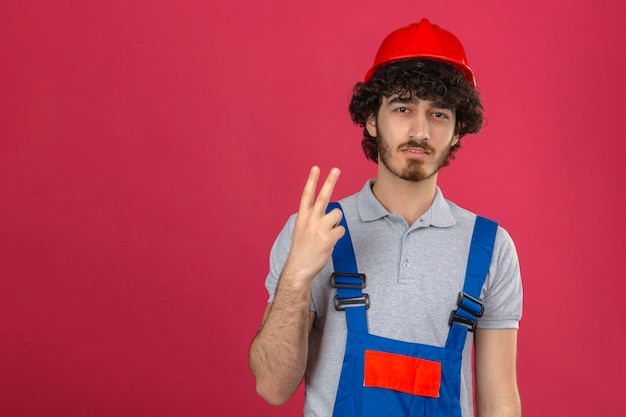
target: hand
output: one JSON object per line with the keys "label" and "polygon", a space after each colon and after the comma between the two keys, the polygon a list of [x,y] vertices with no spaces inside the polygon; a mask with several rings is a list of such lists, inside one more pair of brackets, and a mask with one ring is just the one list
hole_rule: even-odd
{"label": "hand", "polygon": [[328,263],[334,247],[337,242],[345,233],[344,227],[338,225],[342,217],[342,211],[336,208],[327,214],[325,213],[334,188],[340,174],[340,170],[336,168],[331,169],[316,199],[315,192],[320,174],[319,167],[314,166],[311,170],[303,191],[293,233],[291,249],[285,267],[291,274],[302,276],[311,281],[324,267]]}

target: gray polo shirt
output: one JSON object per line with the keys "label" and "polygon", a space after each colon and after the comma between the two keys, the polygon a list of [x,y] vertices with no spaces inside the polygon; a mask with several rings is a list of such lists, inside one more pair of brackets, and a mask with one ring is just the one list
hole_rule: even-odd
{"label": "gray polo shirt", "polygon": [[[427,344],[444,347],[449,330],[448,318],[455,305],[458,293],[462,290],[471,238],[476,215],[446,200],[438,187],[433,203],[426,213],[409,227],[401,215],[391,214],[379,203],[372,191],[373,180],[369,180],[361,191],[340,201],[351,234],[359,272],[367,275],[367,287],[363,290],[370,296],[370,307],[367,312],[369,333],[408,342]],[[335,290],[330,287],[330,276],[333,270],[331,261],[313,281],[311,308],[317,314],[310,338],[309,360],[305,377],[306,389],[304,412],[306,417],[331,417],[342,364],[347,331],[344,313],[334,310]],[[513,242],[505,229],[498,228],[492,262],[481,296],[485,306],[485,314],[477,323],[478,327],[491,329],[518,328],[522,310],[522,290],[518,259]],[[295,218],[292,214],[275,242],[270,255],[270,271],[266,280],[270,303],[274,296],[280,275],[289,251]],[[463,355],[461,386],[461,404],[464,417],[473,416],[471,361],[472,334],[469,333]]]}

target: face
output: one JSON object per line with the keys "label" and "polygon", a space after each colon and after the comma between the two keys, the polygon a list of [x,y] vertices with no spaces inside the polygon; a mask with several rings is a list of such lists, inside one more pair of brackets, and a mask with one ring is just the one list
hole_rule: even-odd
{"label": "face", "polygon": [[387,171],[393,175],[407,181],[416,182],[431,178],[436,175],[445,162],[450,152],[450,148],[458,142],[458,137],[455,133],[456,121],[454,110],[445,108],[434,102],[413,97],[394,95],[383,99],[378,114],[370,116],[366,126],[370,135],[377,138],[379,157],[379,168]]}

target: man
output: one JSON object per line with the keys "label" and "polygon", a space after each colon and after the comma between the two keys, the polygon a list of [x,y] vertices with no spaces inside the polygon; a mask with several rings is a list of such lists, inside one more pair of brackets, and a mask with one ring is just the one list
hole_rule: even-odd
{"label": "man", "polygon": [[[298,213],[291,217],[272,248],[270,270],[266,282],[270,298],[260,329],[251,345],[249,360],[261,396],[274,406],[286,402],[305,378],[306,388],[304,412],[306,416],[473,416],[475,407],[478,416],[520,416],[521,410],[516,380],[516,343],[518,323],[521,316],[522,292],[516,250],[507,232],[494,223],[446,201],[437,185],[438,170],[450,162],[464,135],[478,132],[482,124],[482,107],[462,45],[455,36],[426,20],[392,32],[383,42],[364,83],[356,84],[350,108],[353,120],[364,128],[363,149],[368,158],[378,163],[377,179],[368,181],[362,191],[328,207],[340,171],[334,167],[315,196],[320,170],[313,166],[303,191]],[[475,397],[472,393],[472,345],[475,364]]]}

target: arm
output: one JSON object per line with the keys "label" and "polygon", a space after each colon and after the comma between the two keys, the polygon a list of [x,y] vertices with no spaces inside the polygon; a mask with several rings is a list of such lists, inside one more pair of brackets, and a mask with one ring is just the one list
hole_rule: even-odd
{"label": "arm", "polygon": [[279,405],[288,400],[298,387],[304,375],[307,363],[309,335],[314,319],[314,312],[310,311],[310,303],[313,280],[329,261],[335,244],[345,233],[344,228],[338,225],[342,215],[340,210],[336,209],[326,215],[325,211],[340,172],[336,169],[331,170],[316,199],[315,192],[319,176],[319,168],[313,167],[304,188],[294,228],[289,255],[282,272],[273,302],[268,305],[260,328],[250,347],[249,356],[249,366],[256,380],[257,393],[272,405]]}
{"label": "arm", "polygon": [[478,328],[475,334],[475,357],[476,403],[477,417],[521,417],[521,404],[517,386],[516,363],[517,329],[482,329]]}
{"label": "arm", "polygon": [[308,337],[316,314],[310,310],[308,301],[305,309],[289,308],[282,308],[279,304],[269,303],[266,309],[261,326],[250,348],[249,357],[249,364],[256,381],[257,393],[269,403],[273,405],[281,405],[291,397],[299,385],[305,373],[308,351]]}

